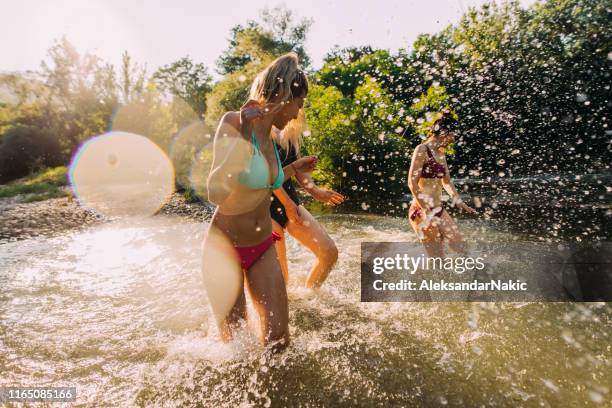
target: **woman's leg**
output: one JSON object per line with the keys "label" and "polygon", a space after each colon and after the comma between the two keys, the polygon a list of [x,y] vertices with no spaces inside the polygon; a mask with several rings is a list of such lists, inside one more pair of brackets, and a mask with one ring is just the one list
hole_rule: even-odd
{"label": "woman's leg", "polygon": [[[420,234],[419,230],[422,226],[418,225],[423,222],[425,216],[423,212],[414,201],[408,211],[408,221],[419,238],[425,249],[429,257],[443,257],[443,235],[439,227],[440,221],[439,217],[433,217],[433,218],[427,227],[423,228]],[[417,211],[419,211],[417,216],[413,217],[410,216]]]}
{"label": "woman's leg", "polygon": [[273,231],[278,233],[281,237],[281,240],[276,241],[275,245],[281,269],[286,287],[288,284],[288,263],[286,253],[286,249],[285,232],[283,228],[279,223],[272,219],[272,227]]}
{"label": "woman's leg", "polygon": [[248,289],[259,317],[262,336],[265,345],[274,342],[279,342],[273,345],[273,351],[280,351],[287,347],[289,341],[288,318],[288,302],[286,289],[280,265],[278,260],[275,246],[271,245],[266,251],[246,272],[246,277],[248,285]]}
{"label": "woman's leg", "polygon": [[[452,250],[464,257],[468,255],[468,248],[462,237],[456,224],[445,209],[439,218],[439,229]],[[443,271],[442,276],[449,281],[463,283],[468,283],[474,280],[475,270],[466,270],[461,273],[450,271]],[[466,301],[471,292],[465,291],[454,291],[444,294],[439,293],[435,295],[441,295],[439,300],[446,301]],[[432,299],[436,300],[436,296],[432,296]]]}
{"label": "woman's leg", "polygon": [[287,225],[287,231],[301,243],[313,252],[317,259],[307,279],[306,286],[309,288],[317,288],[321,286],[336,262],[338,258],[338,250],[332,239],[317,221],[304,207],[300,205],[299,210],[305,223],[300,224],[289,221]]}
{"label": "woman's leg", "polygon": [[443,235],[448,241],[450,247],[456,252],[462,255],[467,255],[467,245],[464,240],[460,232],[458,227],[455,222],[445,209],[440,219],[439,229]]}
{"label": "woman's leg", "polygon": [[223,319],[219,325],[220,332],[222,340],[226,342],[230,341],[233,337],[233,331],[240,327],[241,323],[245,321],[247,317],[246,310],[246,301],[244,291],[244,287],[241,287],[239,295],[234,305],[225,319]]}
{"label": "woman's leg", "polygon": [[238,261],[234,248],[226,236],[211,224],[207,232],[203,247],[202,271],[204,284],[212,310],[218,325],[220,334],[224,341],[231,340],[233,330],[240,325],[241,321],[246,320],[246,302],[244,292],[244,273]]}

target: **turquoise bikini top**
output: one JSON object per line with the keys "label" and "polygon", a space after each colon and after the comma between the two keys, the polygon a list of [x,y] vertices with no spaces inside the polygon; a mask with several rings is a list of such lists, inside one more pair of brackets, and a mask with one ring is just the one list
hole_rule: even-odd
{"label": "turquoise bikini top", "polygon": [[274,143],[274,147],[278,169],[278,174],[276,179],[272,185],[267,184],[270,178],[268,165],[267,161],[261,152],[255,134],[254,129],[252,132],[252,137],[253,153],[246,169],[239,174],[239,182],[244,185],[252,189],[264,189],[268,188],[275,189],[281,187],[284,181],[284,174],[279,156],[278,149]]}

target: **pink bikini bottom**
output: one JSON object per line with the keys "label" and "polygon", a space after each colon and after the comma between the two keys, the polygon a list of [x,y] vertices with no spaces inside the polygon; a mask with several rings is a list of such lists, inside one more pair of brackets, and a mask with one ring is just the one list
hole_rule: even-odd
{"label": "pink bikini bottom", "polygon": [[252,246],[234,247],[238,255],[241,265],[243,269],[249,269],[266,251],[274,242],[280,240],[281,236],[276,232],[272,232],[272,235],[262,242],[256,245]]}

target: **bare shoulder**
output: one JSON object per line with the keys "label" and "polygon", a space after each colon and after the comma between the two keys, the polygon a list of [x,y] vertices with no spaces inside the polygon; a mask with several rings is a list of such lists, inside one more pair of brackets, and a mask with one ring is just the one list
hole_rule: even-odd
{"label": "bare shoulder", "polygon": [[[240,135],[240,112],[230,111],[225,113],[219,122],[218,130],[224,132],[222,133],[227,133],[227,136],[236,136]],[[225,129],[225,131],[222,130]]]}
{"label": "bare shoulder", "polygon": [[219,123],[220,126],[224,125],[228,125],[233,127],[237,130],[239,130],[240,124],[240,113],[235,111],[227,111],[222,117]]}
{"label": "bare shoulder", "polygon": [[240,123],[240,113],[236,111],[229,111],[224,114],[224,115],[222,120],[226,123],[236,128],[237,129],[239,129]]}
{"label": "bare shoulder", "polygon": [[421,143],[422,144],[417,145],[414,150],[414,154],[421,155],[426,153],[426,150],[427,148],[425,144]]}

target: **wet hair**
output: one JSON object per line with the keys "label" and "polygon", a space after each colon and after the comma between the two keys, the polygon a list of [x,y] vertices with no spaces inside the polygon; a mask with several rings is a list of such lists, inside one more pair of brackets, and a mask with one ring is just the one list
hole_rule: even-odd
{"label": "wet hair", "polygon": [[[279,95],[281,102],[287,102],[296,97],[306,97],[308,90],[308,82],[306,74],[300,68],[298,62],[298,55],[294,52],[290,52],[281,56],[268,65],[268,67],[258,74],[253,83],[250,90],[249,98],[258,101],[264,105]],[[298,118],[289,122],[282,131],[278,132],[273,131],[274,140],[287,151],[290,144],[295,150],[298,157],[302,139],[302,133],[305,128],[305,116],[302,108],[298,114]]]}
{"label": "wet hair", "polygon": [[295,97],[306,97],[308,90],[308,82],[305,73],[299,68],[298,61],[298,55],[294,52],[290,52],[276,59],[257,75],[251,87],[249,98],[264,103],[270,102],[274,98],[279,96],[281,101],[285,102],[289,101]]}
{"label": "wet hair", "polygon": [[443,132],[456,130],[457,125],[457,121],[452,115],[450,111],[446,110],[441,113],[441,116],[433,122],[430,132],[430,135],[438,135]]}

